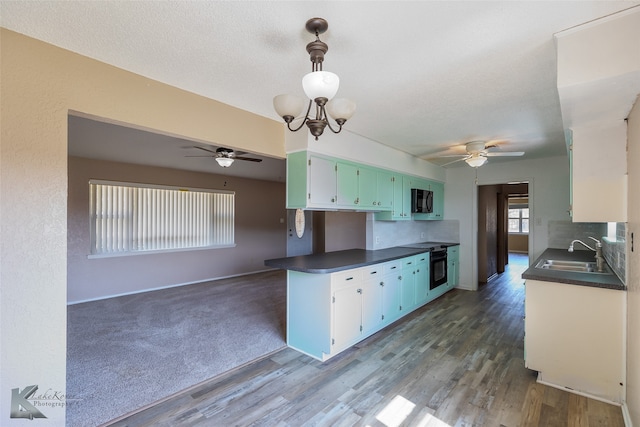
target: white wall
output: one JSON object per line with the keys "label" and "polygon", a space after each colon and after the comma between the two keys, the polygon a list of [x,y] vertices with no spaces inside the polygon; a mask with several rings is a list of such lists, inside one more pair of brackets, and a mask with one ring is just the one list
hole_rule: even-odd
{"label": "white wall", "polygon": [[[635,105],[628,117],[628,166],[629,178],[628,207],[628,223],[626,239],[627,245],[626,257],[627,261],[626,278],[627,290],[627,352],[626,407],[628,408],[633,425],[640,426],[640,362],[640,302],[640,239],[640,188],[640,100],[636,100]],[[631,232],[634,236],[634,250],[631,252]]]}
{"label": "white wall", "polygon": [[[568,213],[569,195],[569,164],[567,156],[530,160],[512,160],[500,163],[488,163],[477,170],[478,185],[483,185],[525,181],[529,182],[529,203],[531,219],[529,241],[529,259],[536,259],[548,246],[548,223],[555,220],[571,221]],[[458,220],[460,224],[460,288],[476,290],[478,281],[477,250],[477,202],[476,170],[467,166],[447,169],[447,179],[445,185],[445,220]]]}
{"label": "white wall", "polygon": [[446,178],[445,169],[434,164],[389,147],[367,138],[351,133],[347,130],[343,130],[340,134],[334,134],[327,130],[317,141],[308,132],[288,132],[285,136],[287,153],[302,150],[307,150],[367,165],[374,166],[434,180],[444,182]]}

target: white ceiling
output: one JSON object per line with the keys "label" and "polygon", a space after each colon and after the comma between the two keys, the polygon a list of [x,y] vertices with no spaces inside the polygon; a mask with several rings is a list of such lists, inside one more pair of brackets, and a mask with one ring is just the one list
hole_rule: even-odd
{"label": "white ceiling", "polygon": [[[156,2],[146,1],[0,1],[0,24],[4,27],[136,73],[279,121],[272,107],[272,97],[283,92],[303,96],[300,80],[311,68],[305,46],[313,38],[303,27],[310,17],[321,16],[329,21],[329,30],[319,38],[329,45],[323,69],[337,73],[342,81],[338,95],[357,101],[356,115],[346,124],[347,130],[422,158],[456,145],[475,140],[500,140],[504,151],[526,151],[525,159],[565,154],[565,146],[557,88],[554,33],[638,5],[640,1],[468,1],[342,1],[222,1]],[[510,160],[491,158],[490,163]]]}

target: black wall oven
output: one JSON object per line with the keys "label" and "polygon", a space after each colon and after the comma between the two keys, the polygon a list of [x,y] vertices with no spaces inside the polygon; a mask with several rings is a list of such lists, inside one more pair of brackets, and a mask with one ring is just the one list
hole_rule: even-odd
{"label": "black wall oven", "polygon": [[442,249],[440,250],[435,250],[430,253],[430,288],[431,290],[447,282],[447,249]]}

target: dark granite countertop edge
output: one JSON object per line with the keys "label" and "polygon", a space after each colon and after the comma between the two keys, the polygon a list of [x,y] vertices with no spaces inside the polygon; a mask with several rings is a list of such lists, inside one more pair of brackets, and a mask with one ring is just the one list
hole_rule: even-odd
{"label": "dark granite countertop edge", "polygon": [[625,286],[615,274],[609,275],[605,275],[589,273],[559,271],[536,269],[534,266],[542,259],[559,259],[568,260],[593,261],[593,252],[587,251],[576,251],[571,253],[564,249],[559,249],[549,248],[542,253],[522,275],[522,279],[535,280],[551,282],[616,290],[626,290]]}
{"label": "dark granite countertop edge", "polygon": [[451,246],[458,246],[460,243],[437,242],[435,247],[427,248],[412,248],[400,246],[376,250],[353,249],[324,253],[265,260],[264,262],[265,266],[281,269],[316,274],[326,274],[373,265],[417,255],[431,251],[435,249],[445,248]]}

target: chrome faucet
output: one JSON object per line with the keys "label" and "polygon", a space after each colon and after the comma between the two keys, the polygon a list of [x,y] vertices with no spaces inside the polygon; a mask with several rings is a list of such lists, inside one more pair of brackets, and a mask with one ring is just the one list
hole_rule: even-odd
{"label": "chrome faucet", "polygon": [[577,239],[572,241],[568,249],[569,253],[574,251],[574,243],[580,243],[587,248],[595,252],[596,266],[598,272],[604,272],[604,266],[606,261],[602,255],[602,246],[601,242],[597,239],[590,236],[587,237],[595,241],[595,249],[591,247],[582,241]]}

